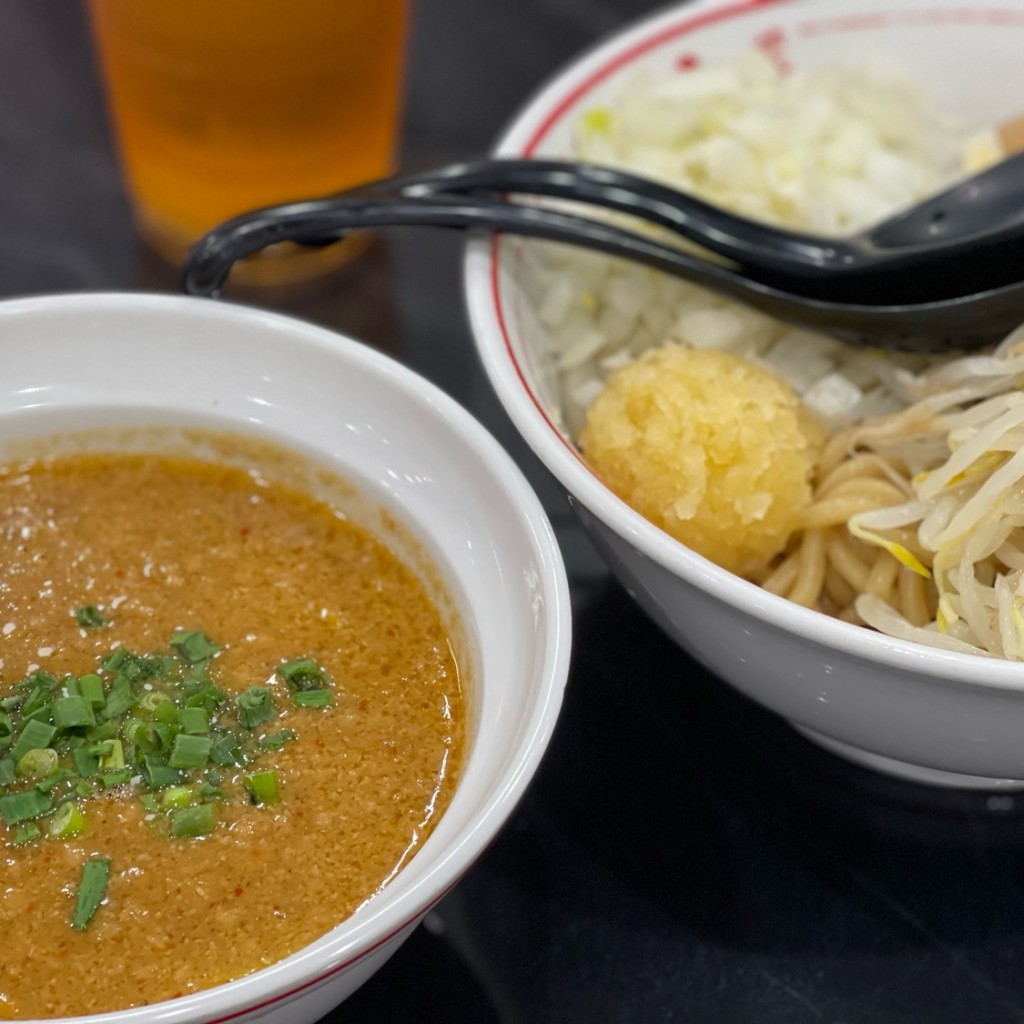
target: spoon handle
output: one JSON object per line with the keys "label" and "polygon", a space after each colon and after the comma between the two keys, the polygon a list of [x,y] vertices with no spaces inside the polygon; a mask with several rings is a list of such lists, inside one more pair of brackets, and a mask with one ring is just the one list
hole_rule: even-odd
{"label": "spoon handle", "polygon": [[446,195],[511,196],[518,202],[532,195],[560,199],[622,213],[666,229],[700,247],[699,255],[724,257],[746,277],[788,293],[819,295],[849,303],[869,299],[872,304],[933,301],[1014,283],[1024,276],[1024,152],[1019,154],[868,230],[845,238],[826,238],[793,231],[740,217],[674,188],[616,169],[597,165],[547,160],[496,159],[450,165],[428,172],[370,183],[347,195],[420,197]]}
{"label": "spoon handle", "polygon": [[356,190],[359,195],[396,194],[419,196],[442,194],[529,195],[570,200],[634,216],[670,230],[705,249],[740,264],[748,273],[777,272],[781,263],[816,266],[844,255],[855,256],[841,240],[829,240],[779,228],[738,216],[677,189],[634,174],[605,166],[552,160],[488,159],[450,165],[428,172],[385,180]]}
{"label": "spoon handle", "polygon": [[202,238],[190,252],[183,273],[183,287],[191,294],[216,296],[235,262],[278,242],[291,241],[306,245],[327,245],[338,241],[353,230],[399,226],[426,226],[498,231],[572,244],[639,262],[672,273],[709,288],[758,304],[758,296],[775,308],[774,290],[742,276],[736,271],[608,222],[589,219],[547,207],[514,203],[477,196],[429,195],[413,196],[347,194],[338,197],[292,203],[257,210],[222,223]]}

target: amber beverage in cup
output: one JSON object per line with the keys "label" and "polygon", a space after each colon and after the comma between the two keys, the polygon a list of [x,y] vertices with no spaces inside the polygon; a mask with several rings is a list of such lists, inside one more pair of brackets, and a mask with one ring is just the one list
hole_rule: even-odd
{"label": "amber beverage in cup", "polygon": [[[393,172],[399,113],[408,0],[90,0],[89,7],[126,179],[142,236],[170,261],[181,262],[198,237],[224,219],[264,205],[325,195]],[[239,265],[236,276],[254,283],[277,283],[309,276],[345,259],[357,238],[321,251],[283,244]]]}

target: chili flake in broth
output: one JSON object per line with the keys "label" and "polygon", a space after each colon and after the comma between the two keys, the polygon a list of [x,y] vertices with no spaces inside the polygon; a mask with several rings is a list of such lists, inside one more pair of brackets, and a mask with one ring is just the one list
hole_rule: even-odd
{"label": "chili flake in broth", "polygon": [[[219,463],[168,455],[109,453],[59,456],[0,468],[0,524],[5,554],[0,566],[0,700],[15,694],[19,682],[40,669],[57,679],[91,673],[114,651],[167,652],[169,637],[213,637],[217,653],[192,651],[209,660],[211,679],[232,698],[252,687],[268,690],[275,710],[266,732],[295,734],[263,750],[250,766],[228,769],[214,828],[196,838],[174,838],[139,798],[142,781],[136,776],[86,801],[81,827],[16,844],[16,827],[0,820],[0,925],[19,940],[6,949],[0,980],[0,1018],[18,1019],[89,1014],[142,1005],[216,985],[278,961],[329,931],[388,881],[419,847],[449,802],[459,771],[466,716],[458,669],[442,617],[414,573],[369,533],[301,491]],[[105,892],[86,928],[71,928],[82,865],[110,861]],[[246,712],[262,728],[260,698]]]}

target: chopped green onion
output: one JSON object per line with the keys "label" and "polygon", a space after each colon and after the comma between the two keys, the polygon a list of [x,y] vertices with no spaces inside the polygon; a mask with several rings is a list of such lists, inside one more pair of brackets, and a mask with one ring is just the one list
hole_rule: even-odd
{"label": "chopped green onion", "polygon": [[40,709],[49,702],[49,698],[58,687],[58,681],[51,675],[43,671],[38,671],[28,678],[22,685],[30,690],[21,708],[22,714],[26,717]]}
{"label": "chopped green onion", "polygon": [[84,726],[91,726],[96,724],[95,716],[91,704],[80,695],[61,697],[53,702],[52,707],[53,723],[59,729],[69,729]]}
{"label": "chopped green onion", "polygon": [[77,837],[83,831],[85,823],[85,815],[76,804],[68,802],[60,806],[47,822],[47,833],[51,838],[60,839],[67,839]]}
{"label": "chopped green onion", "polygon": [[276,713],[269,688],[260,686],[250,686],[235,699],[240,723],[247,729],[251,729],[273,718]]}
{"label": "chopped green onion", "polygon": [[296,739],[297,735],[292,729],[284,729],[274,733],[268,734],[261,737],[258,742],[259,747],[263,750],[279,750],[288,742]]}
{"label": "chopped green onion", "polygon": [[165,693],[161,691],[153,690],[143,693],[138,699],[138,707],[143,711],[152,713],[161,703],[169,699]]}
{"label": "chopped green onion", "polygon": [[150,788],[158,789],[177,784],[183,780],[180,772],[172,768],[153,755],[147,754],[143,760],[143,774]]}
{"label": "chopped green onion", "polygon": [[[166,697],[162,696],[162,698],[152,710],[154,720],[165,725],[174,725],[178,724],[179,718],[179,713],[177,708],[173,702]],[[141,701],[141,706],[145,707],[145,701]]]}
{"label": "chopped green onion", "polygon": [[132,656],[126,648],[120,647],[101,661],[100,666],[103,671],[112,672],[119,670]]}
{"label": "chopped green onion", "polygon": [[93,743],[117,738],[119,731],[117,722],[113,720],[108,720],[87,731],[86,738]]}
{"label": "chopped green onion", "polygon": [[304,658],[294,660],[280,664],[276,671],[293,691],[316,690],[329,686],[331,681],[325,670],[313,659]]}
{"label": "chopped green onion", "polygon": [[106,620],[102,613],[98,607],[90,604],[81,607],[75,610],[74,614],[77,624],[82,628],[99,628],[106,624]]}
{"label": "chopped green onion", "polygon": [[254,803],[264,805],[276,804],[281,800],[279,788],[277,772],[272,770],[264,770],[246,776],[246,783]]}
{"label": "chopped green onion", "polygon": [[137,682],[159,677],[167,677],[169,668],[173,663],[171,659],[156,655],[141,656],[127,650],[123,659],[118,666],[118,675],[123,677],[130,682]]}
{"label": "chopped green onion", "polygon": [[[217,827],[216,803],[235,799],[241,783],[255,804],[271,805],[281,801],[281,781],[276,770],[256,770],[243,777],[234,773],[266,751],[278,750],[297,737],[292,728],[266,732],[261,727],[278,716],[271,685],[251,685],[233,697],[212,682],[209,661],[221,648],[204,633],[180,631],[170,640],[174,655],[140,655],[120,646],[101,660],[98,671],[61,679],[39,670],[17,683],[13,694],[0,698],[0,821],[10,828],[8,843],[31,842],[43,833],[60,840],[78,836],[86,826],[87,801],[116,786],[141,781],[137,796],[159,835],[195,839]],[[316,707],[332,703],[332,681],[312,658],[280,664],[276,671],[287,683],[297,707]],[[109,877],[109,861],[97,857],[83,873],[74,927],[85,928],[103,898]],[[18,788],[18,778],[27,780],[28,789]]]}
{"label": "chopped green onion", "polygon": [[174,739],[180,731],[177,727],[158,722],[154,722],[149,725],[147,732],[147,736],[155,739],[159,747],[168,752],[173,744]]}
{"label": "chopped green onion", "polygon": [[137,699],[127,678],[122,676],[115,680],[107,697],[106,704],[103,710],[103,717],[109,720],[120,717],[137,704]]}
{"label": "chopped green onion", "polygon": [[36,788],[20,791],[0,797],[0,814],[8,826],[14,825],[40,816],[52,808],[52,803],[49,795],[41,792]]}
{"label": "chopped green onion", "polygon": [[93,672],[80,677],[78,681],[80,694],[90,705],[95,710],[102,709],[106,702],[102,679]]}
{"label": "chopped green onion", "polygon": [[50,704],[45,704],[22,716],[25,723],[35,720],[47,725],[52,725],[52,713]]}
{"label": "chopped green onion", "polygon": [[36,720],[30,720],[25,724],[17,741],[11,750],[10,755],[16,763],[30,750],[48,747],[56,734],[57,730],[53,725]]}
{"label": "chopped green onion", "polygon": [[206,734],[209,730],[209,714],[203,707],[190,707],[186,706],[180,709],[179,714],[180,725],[185,733],[192,734]]}
{"label": "chopped green onion", "polygon": [[326,689],[313,689],[311,690],[298,691],[293,693],[293,703],[298,707],[324,707],[330,705],[331,691]]}
{"label": "chopped green onion", "polygon": [[194,796],[194,790],[189,786],[172,786],[164,790],[161,802],[164,807],[173,808],[187,807],[193,802]]}
{"label": "chopped green onion", "polygon": [[212,831],[216,824],[214,805],[210,803],[204,803],[198,805],[176,809],[172,812],[170,834],[172,838],[196,838],[207,834]]}
{"label": "chopped green onion", "polygon": [[223,691],[209,683],[204,681],[199,689],[190,695],[185,703],[185,707],[196,707],[203,708],[208,714],[212,714],[228,702],[228,697]]}
{"label": "chopped green onion", "polygon": [[15,845],[24,845],[37,839],[42,835],[41,830],[32,821],[18,826],[15,830],[11,841]]}
{"label": "chopped green onion", "polygon": [[132,776],[132,769],[124,768],[115,771],[104,773],[99,776],[101,782],[106,789],[110,789],[128,782]]}
{"label": "chopped green onion", "polygon": [[203,767],[208,762],[212,745],[212,740],[203,736],[196,736],[183,733],[175,735],[168,762],[171,767],[182,769]]}
{"label": "chopped green onion", "polygon": [[92,858],[84,863],[71,926],[81,931],[87,927],[105,897],[110,874],[110,861],[106,858]]}
{"label": "chopped green onion", "polygon": [[58,768],[59,759],[56,750],[49,748],[35,748],[28,751],[18,760],[16,770],[19,776],[32,779],[43,779],[54,774]]}
{"label": "chopped green onion", "polygon": [[50,793],[59,785],[69,780],[76,778],[75,774],[71,771],[65,768],[58,768],[54,773],[38,782],[35,788],[42,793]]}
{"label": "chopped green onion", "polygon": [[147,735],[148,723],[142,719],[136,718],[127,718],[121,726],[121,735],[125,743],[132,747],[139,746],[152,746],[152,744],[147,744]]}
{"label": "chopped green onion", "polygon": [[202,661],[217,653],[220,649],[206,634],[200,631],[189,632],[179,631],[170,639],[170,646],[176,650],[185,660],[192,664]]}
{"label": "chopped green onion", "polygon": [[120,739],[114,738],[105,741],[92,749],[97,754],[99,759],[98,766],[101,771],[116,771],[124,768],[126,764],[123,745]]}
{"label": "chopped green onion", "polygon": [[213,741],[210,752],[210,760],[215,764],[223,767],[240,766],[246,764],[249,759],[238,737],[230,732],[220,735]]}

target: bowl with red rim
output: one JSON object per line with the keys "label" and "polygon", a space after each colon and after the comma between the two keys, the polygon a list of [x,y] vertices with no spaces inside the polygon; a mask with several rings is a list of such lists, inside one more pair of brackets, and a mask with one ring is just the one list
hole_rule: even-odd
{"label": "bowl with red rim", "polygon": [[[471,240],[464,263],[464,289],[476,347],[496,395],[526,441],[564,488],[588,533],[621,583],[665,632],[726,682],[777,713],[817,743],[860,764],[918,782],[949,786],[1020,788],[1024,783],[1024,671],[1019,664],[938,650],[891,638],[795,605],[721,569],[661,531],[612,493],[587,465],[570,431],[534,257],[540,243],[505,235]],[[1024,42],[1024,3],[1014,0],[970,4],[957,0],[900,0],[865,4],[859,0],[699,0],[662,9],[596,45],[540,86],[501,134],[493,153],[500,157],[574,158],[588,112],[612,102],[637,80],[662,81],[755,52],[785,75],[882,53],[896,58],[951,116],[988,125],[1019,114],[1018,92],[1005,84],[1023,79],[1017,55]]]}
{"label": "bowl with red rim", "polygon": [[138,294],[75,294],[0,302],[0,340],[5,368],[0,386],[0,449],[23,452],[27,444],[95,429],[134,432],[167,427],[234,432],[287,449],[354,486],[352,515],[449,600],[467,683],[467,737],[458,784],[442,817],[417,853],[348,919],[291,957],[228,983],[155,1004],[74,1018],[92,1024],[169,1024],[258,1020],[295,1024],[317,1021],[381,966],[434,904],[458,882],[504,825],[538,767],[557,720],[568,670],[571,624],[566,577],[554,535],[540,503],[509,456],[465,410],[426,380],[375,350],[331,331],[268,312],[209,300]]}

